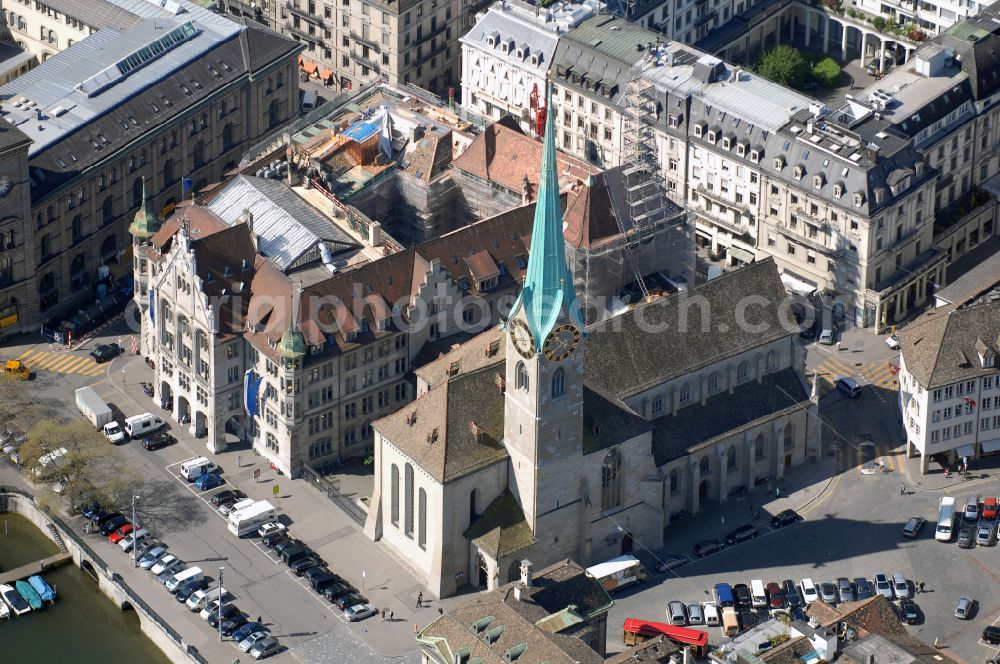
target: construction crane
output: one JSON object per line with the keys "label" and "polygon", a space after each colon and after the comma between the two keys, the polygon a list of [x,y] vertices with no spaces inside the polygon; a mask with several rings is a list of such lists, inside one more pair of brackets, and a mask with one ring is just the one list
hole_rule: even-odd
{"label": "construction crane", "polygon": [[547,108],[541,102],[541,96],[538,89],[538,84],[535,83],[529,97],[531,116],[533,120],[535,134],[539,137],[543,137],[545,128],[547,113]]}
{"label": "construction crane", "polygon": [[[644,299],[649,300],[650,295],[633,255],[634,247],[653,236],[657,227],[673,216],[673,209],[670,205],[657,154],[655,128],[657,109],[655,100],[646,93],[653,85],[643,74],[656,64],[657,54],[652,50],[634,66],[622,98],[623,137],[621,161],[623,167],[624,200],[615,204],[615,217],[624,241],[625,253],[631,264]],[[631,228],[626,227],[626,219],[631,220]]]}

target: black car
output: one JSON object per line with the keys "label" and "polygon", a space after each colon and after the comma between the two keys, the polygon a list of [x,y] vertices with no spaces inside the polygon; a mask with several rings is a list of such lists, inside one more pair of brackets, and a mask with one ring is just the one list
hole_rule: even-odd
{"label": "black car", "polygon": [[176,438],[165,432],[156,432],[147,437],[142,440],[142,446],[148,451],[152,451],[160,449],[176,443]]}
{"label": "black car", "polygon": [[739,609],[752,609],[752,595],[749,587],[745,584],[735,584],[733,588],[734,599],[735,607]]}
{"label": "black car", "polygon": [[870,582],[865,578],[859,578],[854,578],[855,598],[856,602],[874,597],[875,591]]}
{"label": "black car", "polygon": [[774,516],[770,521],[771,526],[776,529],[781,528],[796,522],[801,518],[794,510],[789,509],[781,512]]}
{"label": "black car", "polygon": [[751,524],[745,524],[725,536],[725,542],[727,546],[731,546],[740,543],[748,541],[754,538],[758,535],[757,529]]}
{"label": "black car", "polygon": [[175,593],[175,599],[179,602],[185,602],[195,591],[204,589],[207,585],[207,582],[203,579],[197,580],[190,580],[180,585]]}
{"label": "black car", "polygon": [[1000,626],[992,625],[984,628],[982,635],[982,639],[983,641],[992,645],[1000,645]]}
{"label": "black car", "polygon": [[220,507],[224,504],[232,504],[246,498],[246,494],[238,490],[224,490],[212,496],[210,500],[213,506]]}
{"label": "black car", "polygon": [[351,592],[334,598],[332,602],[337,608],[343,610],[352,606],[359,604],[367,603],[369,601],[363,596],[356,592]]}
{"label": "black car", "polygon": [[107,521],[99,528],[102,535],[107,536],[119,529],[122,526],[130,522],[126,517],[119,515]]}
{"label": "black car", "polygon": [[304,578],[311,583],[315,577],[325,574],[331,574],[335,577],[337,582],[342,582],[346,583],[345,581],[325,567],[318,566],[306,570],[303,574]]}
{"label": "black car", "polygon": [[347,584],[340,582],[334,582],[322,588],[322,595],[329,601],[330,601],[346,593],[351,592],[351,588]]}
{"label": "black car", "polygon": [[121,354],[121,350],[117,343],[112,343],[108,344],[103,344],[98,346],[90,353],[90,357],[97,363],[101,363],[112,360],[120,354]]}
{"label": "black car", "polygon": [[234,604],[226,604],[220,609],[222,610],[210,613],[207,619],[208,623],[214,628],[218,627],[220,620],[225,621],[240,613],[239,610]]}
{"label": "black car", "polygon": [[243,614],[237,614],[223,621],[221,628],[222,636],[228,636],[248,622],[247,616]]}
{"label": "black car", "polygon": [[109,520],[121,515],[121,513],[117,511],[109,511],[99,510],[98,512],[90,517],[91,522],[101,526]]}
{"label": "black car", "polygon": [[699,557],[703,557],[721,550],[724,548],[724,543],[717,539],[708,539],[696,544],[693,550],[695,556]]}
{"label": "black car", "polygon": [[325,566],[325,562],[313,556],[308,556],[293,563],[289,566],[291,571],[293,572],[298,576],[302,576],[307,571],[312,568],[323,566]]}
{"label": "black car", "polygon": [[274,549],[279,544],[289,539],[288,535],[284,532],[276,532],[266,535],[262,539],[262,543],[269,548]]}
{"label": "black car", "polygon": [[958,547],[963,548],[974,548],[976,545],[976,540],[972,528],[968,527],[964,527],[960,529],[957,541]]}
{"label": "black car", "polygon": [[748,630],[757,624],[758,620],[756,614],[748,608],[743,608],[738,611],[738,616],[739,624],[742,630]]}
{"label": "black car", "polygon": [[[322,593],[324,589],[329,586],[336,585],[342,581],[334,574],[324,570],[325,571],[310,578],[310,586],[317,592]],[[322,568],[312,568],[315,569],[324,569]]]}
{"label": "black car", "polygon": [[811,341],[815,339],[819,332],[819,321],[808,327],[801,330],[799,334],[800,338],[807,341]]}
{"label": "black car", "polygon": [[280,555],[286,550],[294,546],[304,546],[301,542],[295,539],[289,538],[279,542],[272,547],[271,547],[276,553]]}
{"label": "black car", "polygon": [[796,583],[791,580],[784,580],[781,584],[786,603],[791,608],[800,607],[802,603],[800,594]]}
{"label": "black car", "polygon": [[906,624],[913,625],[917,624],[919,620],[919,613],[917,605],[911,599],[904,599],[900,601],[899,608],[902,619]]}

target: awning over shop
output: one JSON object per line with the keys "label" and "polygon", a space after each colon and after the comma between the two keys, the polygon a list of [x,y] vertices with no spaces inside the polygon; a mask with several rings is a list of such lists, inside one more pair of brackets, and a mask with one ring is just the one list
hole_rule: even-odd
{"label": "awning over shop", "polygon": [[808,296],[816,290],[815,286],[788,274],[783,273],[779,276],[783,284],[788,291],[804,296]]}
{"label": "awning over shop", "polygon": [[327,81],[333,77],[333,73],[329,68],[325,68],[320,71],[320,76],[323,81]]}
{"label": "awning over shop", "polygon": [[986,441],[980,443],[980,446],[983,453],[992,453],[1000,451],[1000,438],[992,440]]}
{"label": "awning over shop", "polygon": [[971,457],[975,456],[975,448],[971,445],[964,445],[956,449],[956,452],[959,457]]}
{"label": "awning over shop", "polygon": [[308,74],[311,75],[316,73],[318,67],[316,63],[308,61],[305,61],[302,66],[303,70]]}
{"label": "awning over shop", "polygon": [[744,263],[752,263],[755,259],[754,253],[735,246],[728,247],[729,254],[734,258]]}
{"label": "awning over shop", "polygon": [[297,61],[300,66],[303,64],[304,60],[302,56],[300,56],[302,55],[298,56]]}

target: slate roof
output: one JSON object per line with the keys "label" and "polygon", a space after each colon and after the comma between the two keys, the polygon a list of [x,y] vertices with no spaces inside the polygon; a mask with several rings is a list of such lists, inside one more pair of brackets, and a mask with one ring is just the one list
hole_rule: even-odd
{"label": "slate roof", "polygon": [[[506,459],[508,455],[502,443],[503,429],[503,394],[497,386],[496,373],[504,370],[492,365],[471,372],[459,374],[437,385],[412,403],[393,414],[374,422],[372,426],[437,481],[445,483]],[[478,442],[473,426],[480,432]]]}
{"label": "slate roof", "polygon": [[[790,324],[779,317],[778,306],[788,297],[772,258],[766,258],[678,294],[640,306],[590,328],[585,359],[586,384],[608,398],[622,400],[679,376],[792,334],[795,330],[781,327]],[[738,304],[748,302],[751,297],[764,299],[760,306],[745,306],[743,322],[737,319]],[[710,329],[702,330],[702,316],[709,321]],[[699,302],[708,302],[703,309]]]}
{"label": "slate roof", "polygon": [[447,131],[442,134],[435,133],[426,135],[417,141],[416,146],[406,155],[407,165],[403,172],[425,182],[429,182],[448,170],[452,162],[452,131]]}
{"label": "slate roof", "polygon": [[955,57],[961,64],[962,68],[969,76],[973,94],[977,100],[984,100],[1000,88],[1000,25],[997,21],[1000,17],[1000,7],[995,3],[982,9],[977,15],[955,24],[933,40],[938,44],[953,51]]}
{"label": "slate roof", "polygon": [[499,325],[486,330],[439,357],[423,364],[415,369],[415,374],[429,385],[434,387],[454,374],[471,372],[487,366],[501,366],[505,359],[506,348],[504,334]]}
{"label": "slate roof", "polygon": [[[935,291],[933,296],[936,301],[948,304],[962,305],[1000,286],[1000,250],[984,258],[977,264],[945,287]],[[953,269],[957,266],[953,262],[949,269]],[[1000,249],[1000,239],[996,243]]]}
{"label": "slate roof", "polygon": [[139,16],[121,5],[129,3],[114,2],[110,0],[88,0],[84,3],[77,0],[47,0],[45,4],[50,8],[66,16],[72,17],[84,22],[94,29],[113,27],[124,30],[134,25],[141,20]]}
{"label": "slate roof", "polygon": [[679,409],[676,416],[665,415],[652,422],[653,428],[652,444],[655,463],[659,466],[686,455],[689,450],[739,428],[752,425],[760,421],[772,419],[782,412],[800,408],[811,403],[795,369],[788,368],[764,376],[759,384],[752,380],[734,388],[732,395],[724,392],[709,398],[704,405],[692,405]]}
{"label": "slate roof", "polygon": [[[544,79],[558,40],[554,24],[532,17],[532,21],[516,12],[506,11],[499,5],[491,5],[489,9],[481,15],[476,23],[467,33],[460,37],[459,41],[479,50],[489,51],[494,58],[514,64],[518,68],[532,73]],[[516,51],[505,54],[501,51],[500,40],[514,39],[516,44],[526,43],[531,53],[536,53],[540,55],[537,65],[533,65],[529,54],[523,60],[516,57]],[[489,46],[487,39],[491,34],[499,37],[494,47]]]}
{"label": "slate roof", "polygon": [[[574,562],[565,560],[535,573],[532,588],[524,588],[519,581],[505,585],[493,591],[477,595],[434,620],[418,634],[417,640],[423,649],[442,655],[441,661],[450,661],[459,652],[468,653],[471,662],[478,661],[482,664],[506,664],[513,660],[504,657],[511,649],[523,643],[526,647],[517,661],[556,664],[604,664],[604,658],[578,638],[559,633],[548,632],[538,626],[547,617],[567,609],[572,605],[589,608],[591,613],[601,615],[611,607],[612,602],[603,589]],[[521,600],[515,599],[514,585],[521,585]],[[538,602],[538,594],[543,595],[544,606]],[[497,635],[491,644],[486,635]],[[477,632],[476,623],[483,624],[482,630]]]}
{"label": "slate roof", "polygon": [[926,312],[898,333],[903,361],[907,370],[914,376],[922,388],[931,389],[961,381],[1000,373],[1000,367],[983,368],[975,345],[981,341],[995,352],[1000,352],[1000,300],[963,306],[947,305]]}
{"label": "slate roof", "polygon": [[332,254],[359,245],[353,238],[306,202],[282,181],[239,175],[228,183],[213,196],[207,207],[229,225],[242,224],[244,210],[248,208],[253,216],[253,230],[259,237],[259,250],[284,271],[290,268],[308,252],[316,249],[319,242],[326,242]]}
{"label": "slate roof", "polygon": [[526,521],[521,506],[508,489],[499,495],[465,532],[464,537],[469,540],[481,550],[496,560],[532,546],[537,541],[530,527]]}
{"label": "slate roof", "polygon": [[619,401],[606,398],[585,385],[584,390],[583,435],[583,450],[585,455],[626,442],[653,429],[653,424],[637,415]]}

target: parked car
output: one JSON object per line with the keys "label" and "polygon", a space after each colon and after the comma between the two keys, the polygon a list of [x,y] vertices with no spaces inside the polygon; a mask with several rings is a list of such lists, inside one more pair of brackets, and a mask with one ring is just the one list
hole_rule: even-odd
{"label": "parked car", "polygon": [[353,592],[334,598],[333,603],[338,609],[345,610],[350,607],[368,602],[366,598],[356,592]]}
{"label": "parked car", "polygon": [[258,535],[263,538],[276,533],[281,534],[286,532],[287,528],[285,525],[279,522],[274,521],[263,524],[258,530]]}
{"label": "parked car", "polygon": [[964,526],[959,531],[957,542],[958,547],[967,549],[975,547],[976,542],[972,527]]}
{"label": "parked car", "polygon": [[970,618],[973,612],[975,601],[967,596],[963,596],[958,599],[954,613],[955,617],[961,619],[966,620]]}
{"label": "parked car", "polygon": [[696,557],[704,557],[721,550],[724,548],[724,544],[718,539],[707,539],[696,544],[693,551]]}
{"label": "parked car", "polygon": [[193,579],[183,583],[179,586],[175,593],[175,599],[179,602],[186,602],[189,597],[195,592],[203,589],[207,587],[207,581],[203,578],[199,579]]}
{"label": "parked car", "polygon": [[982,518],[989,520],[996,520],[998,513],[998,501],[997,497],[986,497],[984,500],[981,512]]}
{"label": "parked car", "polygon": [[140,559],[152,549],[160,546],[164,546],[162,542],[150,537],[142,540],[134,547],[130,555],[133,559],[137,557]]}
{"label": "parked car", "polygon": [[80,514],[89,521],[91,520],[94,514],[101,512],[101,504],[95,500],[81,507]]}
{"label": "parked car", "polygon": [[224,481],[220,475],[216,473],[205,473],[197,478],[194,483],[197,489],[201,491],[205,491],[210,490],[222,485]]}
{"label": "parked car", "polygon": [[228,490],[224,490],[212,496],[210,500],[211,504],[215,507],[218,508],[225,504],[232,504],[247,497],[245,493],[237,489],[232,489]]}
{"label": "parked car", "polygon": [[307,571],[312,568],[325,566],[327,564],[324,561],[313,556],[307,556],[293,563],[289,566],[290,570],[298,576],[302,576]]}
{"label": "parked car", "polygon": [[974,523],[979,518],[979,505],[980,501],[978,496],[969,496],[966,502],[963,515],[966,520]]}
{"label": "parked car", "polygon": [[774,516],[770,521],[771,526],[774,528],[781,528],[796,522],[801,518],[794,510],[787,509]]}
{"label": "parked car", "polygon": [[238,613],[222,622],[221,629],[223,636],[229,636],[236,630],[247,623],[248,619],[246,615],[241,613]]}
{"label": "parked car", "polygon": [[907,624],[914,625],[918,623],[919,619],[919,612],[916,604],[910,599],[902,599],[899,605],[902,620]]}
{"label": "parked car", "polygon": [[686,605],[684,603],[677,601],[671,601],[667,603],[666,611],[666,615],[670,624],[677,626],[686,626],[688,621]]}
{"label": "parked car", "polygon": [[112,533],[108,534],[108,538],[110,542],[116,544],[121,541],[135,529],[132,523],[125,523]]}
{"label": "parked car", "polygon": [[209,624],[214,628],[218,627],[220,621],[225,621],[239,613],[238,607],[234,604],[224,604],[221,608],[217,605],[213,611],[211,611],[206,619]]}
{"label": "parked car", "polygon": [[749,587],[745,584],[735,584],[733,587],[734,601],[736,608],[743,608],[750,609],[752,606],[752,595]]}
{"label": "parked car", "polygon": [[992,645],[1000,645],[1000,626],[996,625],[992,625],[984,628],[981,636],[983,641]]}
{"label": "parked car", "polygon": [[856,601],[859,601],[870,598],[875,596],[875,591],[870,581],[864,578],[859,577],[854,579],[855,597]]}
{"label": "parked car", "polygon": [[154,451],[172,445],[177,442],[173,436],[165,432],[160,431],[143,438],[142,443],[143,448],[148,451]]}
{"label": "parked car", "polygon": [[885,573],[879,572],[874,577],[874,585],[876,591],[887,599],[891,601],[895,598],[892,584]]}
{"label": "parked car", "polygon": [[178,560],[173,554],[165,553],[155,562],[149,568],[153,574],[158,575],[163,572],[166,567]]}
{"label": "parked car", "polygon": [[839,577],[836,582],[839,602],[845,602],[854,601],[855,598],[851,583],[849,579],[845,577]]}
{"label": "parked car", "polygon": [[819,594],[821,599],[828,604],[834,604],[838,601],[837,587],[834,583],[828,582],[823,582],[819,584]]}
{"label": "parked car", "polygon": [[250,633],[238,642],[239,649],[243,652],[249,652],[256,643],[262,640],[269,638],[269,633],[265,631],[259,630]]}
{"label": "parked car", "polygon": [[141,569],[148,570],[163,556],[166,555],[167,549],[165,546],[157,546],[145,553],[140,559],[138,565]]}
{"label": "parked car", "polygon": [[187,568],[187,563],[179,559],[177,559],[166,566],[162,572],[157,575],[157,580],[161,585],[165,585],[175,574]]}
{"label": "parked car", "polygon": [[795,608],[801,606],[802,602],[800,593],[794,581],[789,579],[782,582],[782,589],[783,595],[787,604],[790,608]]}
{"label": "parked car", "polygon": [[317,593],[325,594],[326,588],[338,585],[342,580],[336,574],[330,573],[326,568],[316,567],[308,571],[319,571],[309,579],[310,585]]}
{"label": "parked car", "polygon": [[268,657],[278,652],[280,646],[278,640],[271,637],[269,637],[256,642],[249,652],[253,659],[258,660]]}
{"label": "parked car", "polygon": [[897,599],[908,599],[912,598],[912,593],[909,586],[909,583],[902,573],[896,572],[893,576],[893,590]]}
{"label": "parked car", "polygon": [[781,608],[785,603],[781,588],[776,582],[767,583],[766,590],[768,601],[770,608]]}
{"label": "parked car", "polygon": [[905,536],[911,538],[916,538],[919,532],[925,523],[925,519],[919,516],[911,516],[904,526],[902,533]]}
{"label": "parked car", "polygon": [[89,355],[97,364],[109,361],[121,354],[121,349],[117,343],[112,343],[108,344],[102,344],[96,347]]}
{"label": "parked car", "polygon": [[658,566],[658,571],[663,572],[669,571],[680,567],[688,563],[689,559],[685,556],[678,554],[669,554],[662,557]]}
{"label": "parked car", "polygon": [[363,603],[350,607],[343,612],[349,622],[355,622],[360,621],[377,614],[378,610],[370,603]]}
{"label": "parked car", "polygon": [[92,512],[88,518],[92,523],[101,526],[113,517],[121,516],[121,513],[116,511],[109,511],[98,508],[96,511]]}
{"label": "parked car", "polygon": [[286,532],[272,532],[262,537],[262,543],[269,548],[274,549],[279,544],[290,539]]}
{"label": "parked car", "polygon": [[348,593],[351,592],[350,586],[345,583],[335,581],[322,588],[321,594],[328,600],[332,602],[335,598]]}
{"label": "parked car", "polygon": [[745,524],[725,535],[725,544],[729,546],[745,542],[755,538],[758,534],[757,529],[751,524]]}
{"label": "parked car", "polygon": [[980,546],[991,546],[995,544],[997,540],[996,524],[988,523],[980,523],[977,529],[976,536],[976,543]]}
{"label": "parked car", "polygon": [[704,614],[702,605],[698,603],[691,603],[687,605],[688,625],[704,625]]}
{"label": "parked car", "polygon": [[302,542],[298,540],[291,538],[287,538],[287,539],[280,541],[271,548],[280,556],[285,550],[294,546],[303,546]]}
{"label": "parked car", "polygon": [[109,536],[123,526],[129,523],[128,519],[122,515],[118,515],[107,521],[100,527],[101,534],[105,536]]}
{"label": "parked car", "polygon": [[137,541],[140,542],[149,537],[149,531],[141,527],[140,529],[129,534],[118,542],[120,548],[125,552],[131,552]]}
{"label": "parked car", "polygon": [[262,632],[269,633],[269,631],[261,622],[249,622],[244,625],[232,633],[231,637],[237,642],[241,642],[250,635],[256,632]]}
{"label": "parked car", "polygon": [[893,334],[885,338],[885,343],[890,349],[895,350],[900,350],[900,343],[897,335]]}

